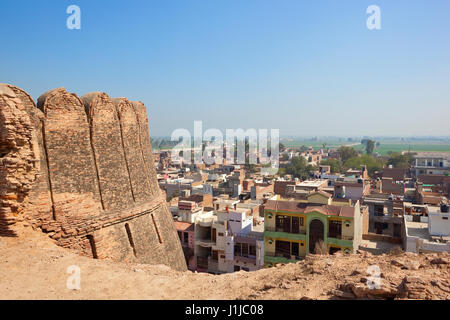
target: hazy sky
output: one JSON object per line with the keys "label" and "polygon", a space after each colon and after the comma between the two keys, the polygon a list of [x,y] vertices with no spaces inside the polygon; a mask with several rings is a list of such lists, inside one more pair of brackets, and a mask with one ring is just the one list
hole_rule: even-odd
{"label": "hazy sky", "polygon": [[[152,135],[170,135],[175,128],[193,129],[193,120],[203,120],[205,128],[280,128],[280,135],[450,135],[450,0],[408,0],[382,1],[348,0],[336,1],[240,0],[128,1],[2,0],[0,7],[0,81],[15,84],[29,92],[35,99],[47,90],[62,86],[80,96],[91,91],[104,91],[112,97],[124,96],[144,102],[148,109]],[[66,7],[76,3],[81,9],[81,30],[68,30],[66,26]],[[367,7],[373,3],[381,8],[381,30],[367,30]]]}

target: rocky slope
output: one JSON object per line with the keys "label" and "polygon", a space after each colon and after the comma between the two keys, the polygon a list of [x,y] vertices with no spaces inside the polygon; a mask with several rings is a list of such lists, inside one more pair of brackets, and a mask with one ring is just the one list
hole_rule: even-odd
{"label": "rocky slope", "polygon": [[[301,262],[250,273],[242,272],[217,276],[187,272],[174,271],[165,266],[156,266],[119,263],[106,260],[95,260],[80,256],[73,252],[57,246],[43,234],[19,225],[15,231],[19,237],[0,237],[0,299],[450,299],[450,253],[425,255],[407,254],[374,256],[364,253],[351,255],[311,256]],[[70,290],[65,286],[68,278],[67,268],[72,265],[80,266],[81,273],[81,290]],[[375,285],[379,278],[379,286]]]}

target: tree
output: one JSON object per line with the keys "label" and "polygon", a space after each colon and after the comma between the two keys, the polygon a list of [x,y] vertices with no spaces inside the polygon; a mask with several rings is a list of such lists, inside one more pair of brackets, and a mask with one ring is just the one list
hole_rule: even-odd
{"label": "tree", "polygon": [[367,138],[365,145],[366,143],[366,153],[369,155],[373,154],[373,152],[375,145],[375,141],[368,139]]}
{"label": "tree", "polygon": [[403,155],[401,153],[393,152],[389,152],[389,158],[387,162],[387,165],[391,165],[396,168],[400,168],[405,169],[409,168],[413,163],[414,159],[414,154],[412,153],[407,153]]}
{"label": "tree", "polygon": [[309,178],[310,174],[311,171],[315,170],[315,167],[311,165],[308,165],[306,161],[303,157],[294,157],[289,165],[286,169],[286,173],[289,174],[293,175],[294,177],[299,178],[303,180]]}
{"label": "tree", "polygon": [[362,164],[363,165],[366,165],[369,174],[373,174],[376,171],[382,170],[383,166],[384,168],[384,163],[381,159],[373,157],[372,155],[366,155],[368,154],[360,156],[349,158],[344,164],[344,168],[360,168]]}
{"label": "tree", "polygon": [[280,160],[284,161],[288,161],[289,159],[289,155],[285,153],[283,154],[282,155],[282,159]]}
{"label": "tree", "polygon": [[332,173],[340,173],[342,169],[343,164],[342,161],[341,161],[337,159],[327,159],[320,162],[321,165],[326,165],[330,166],[330,169]]}
{"label": "tree", "polygon": [[304,145],[303,144],[300,148],[300,151],[303,152],[309,150],[307,149],[309,148]]}
{"label": "tree", "polygon": [[286,168],[279,168],[278,173],[279,176],[282,177],[286,175]]}
{"label": "tree", "polygon": [[342,146],[337,150],[340,155],[342,162],[344,162],[344,163],[349,159],[353,157],[356,157],[358,154],[356,150],[354,148],[345,146]]}

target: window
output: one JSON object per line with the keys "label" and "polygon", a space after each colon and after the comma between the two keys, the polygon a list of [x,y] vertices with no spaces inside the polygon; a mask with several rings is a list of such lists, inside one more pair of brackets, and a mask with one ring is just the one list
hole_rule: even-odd
{"label": "window", "polygon": [[300,231],[299,226],[299,218],[297,217],[292,217],[292,233],[297,233],[297,235]]}
{"label": "window", "polygon": [[442,217],[443,220],[448,220],[448,217]]}
{"label": "window", "polygon": [[287,258],[290,259],[290,251],[291,243],[286,241],[276,240],[275,251],[276,255],[278,256],[282,256]]}
{"label": "window", "polygon": [[290,233],[291,231],[291,217],[287,216],[277,215],[276,218],[276,231],[281,232],[285,232]]}
{"label": "window", "polygon": [[183,237],[184,235],[184,243],[188,243],[189,241],[189,236],[188,232],[184,232]]}
{"label": "window", "polygon": [[341,236],[342,232],[342,225],[341,221],[337,221],[334,220],[330,221],[329,222],[329,237],[334,238],[338,238]]}
{"label": "window", "polygon": [[224,235],[224,233],[219,232],[218,235],[219,236],[223,237]]}
{"label": "window", "polygon": [[246,256],[244,257],[248,256],[249,251],[249,247],[248,244],[244,243],[242,245],[242,256]]}
{"label": "window", "polygon": [[249,255],[252,256],[256,256],[256,246],[252,245],[250,245],[249,248]]}
{"label": "window", "polygon": [[234,255],[240,256],[242,255],[241,246],[240,244],[235,244],[234,249]]}
{"label": "window", "polygon": [[299,243],[295,242],[293,242],[292,245],[292,255],[299,256]]}

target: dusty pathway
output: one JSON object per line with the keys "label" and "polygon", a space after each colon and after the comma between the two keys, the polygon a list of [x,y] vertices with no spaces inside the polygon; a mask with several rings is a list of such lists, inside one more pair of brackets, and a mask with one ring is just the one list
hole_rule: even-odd
{"label": "dusty pathway", "polygon": [[[379,265],[382,275],[382,288],[378,293],[374,291],[375,297],[403,297],[442,299],[450,299],[449,254],[428,256],[420,255],[377,256],[365,255],[333,256],[312,256],[299,263],[249,273],[243,272],[218,276],[188,272],[176,272],[164,266],[155,266],[118,263],[110,261],[89,259],[56,246],[44,234],[22,227],[17,230],[18,238],[0,238],[0,299],[309,299],[354,298],[358,295],[366,297],[367,266],[374,264]],[[79,266],[81,271],[81,290],[70,290],[65,286],[68,278],[67,268],[73,265]],[[415,276],[419,277],[424,284],[419,283]],[[406,276],[413,280],[405,281]]]}

